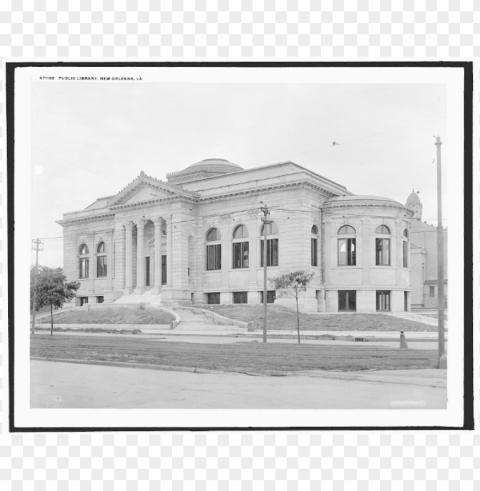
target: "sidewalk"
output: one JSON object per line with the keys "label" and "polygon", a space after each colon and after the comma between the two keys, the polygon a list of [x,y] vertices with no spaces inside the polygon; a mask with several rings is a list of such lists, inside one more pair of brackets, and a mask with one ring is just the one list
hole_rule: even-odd
{"label": "sidewalk", "polygon": [[113,408],[242,409],[438,409],[446,408],[446,370],[405,370],[366,372],[335,372],[315,371],[306,376],[302,374],[287,377],[253,376],[220,372],[216,373],[195,373],[54,362],[31,360],[31,407],[36,408]]}

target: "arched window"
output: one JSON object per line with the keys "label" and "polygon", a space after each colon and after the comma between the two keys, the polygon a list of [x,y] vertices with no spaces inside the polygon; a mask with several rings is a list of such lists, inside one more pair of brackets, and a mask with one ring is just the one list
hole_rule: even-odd
{"label": "arched window", "polygon": [[[390,238],[376,238],[376,265],[383,266],[390,266]],[[385,225],[380,225],[376,230],[376,234],[389,235],[391,230]]]}
{"label": "arched window", "polygon": [[[279,265],[278,238],[267,239],[267,267],[274,267]],[[271,222],[266,225],[266,229],[267,235],[278,235],[278,226],[273,222]],[[262,268],[264,264],[264,230],[265,225],[262,225],[261,230],[261,246],[260,250],[261,264]]]}
{"label": "arched window", "polygon": [[311,229],[311,234],[313,235],[311,238],[311,265],[314,266],[318,266],[318,241],[317,237],[318,233],[318,227],[314,224]]}
{"label": "arched window", "polygon": [[207,242],[209,242],[221,240],[221,236],[219,230],[216,228],[211,228],[207,233],[207,239],[206,237]]}
{"label": "arched window", "polygon": [[403,266],[404,268],[408,268],[408,262],[409,264],[408,257],[408,239],[409,235],[407,227],[406,229],[404,229],[403,235],[406,240],[402,240],[403,244],[402,243],[403,249]]}
{"label": "arched window", "polygon": [[[208,244],[206,247],[206,267],[207,271],[217,270],[221,270],[221,243],[215,244]],[[207,242],[215,242],[221,240],[221,236],[219,230],[216,228],[211,228],[207,233],[206,238]]]}
{"label": "arched window", "polygon": [[379,225],[381,226],[377,227],[376,232],[378,234],[390,234],[390,230],[387,226],[383,225]]}
{"label": "arched window", "polygon": [[[278,229],[277,225],[273,222],[269,222],[271,223],[267,224],[267,235],[278,235]],[[262,225],[260,233],[262,237],[264,234],[264,225]]]}
{"label": "arched window", "polygon": [[344,225],[339,229],[338,234],[354,234],[356,233],[355,229],[351,226],[347,225]]}
{"label": "arched window", "polygon": [[103,241],[98,244],[97,249],[97,277],[106,277],[107,275],[107,257],[106,253],[105,244]]}
{"label": "arched window", "polygon": [[[355,236],[350,238],[338,238],[338,266],[356,266],[356,240]],[[356,230],[352,226],[348,225],[343,225],[338,231],[338,235],[356,235]]]}
{"label": "arched window", "polygon": [[88,256],[89,250],[86,244],[82,244],[79,249],[80,258],[79,259],[79,279],[85,279],[89,277],[89,258]]}
{"label": "arched window", "polygon": [[244,238],[248,237],[248,230],[244,225],[240,225],[236,227],[233,233],[233,238],[236,239]]}
{"label": "arched window", "polygon": [[249,268],[249,242],[242,239],[248,238],[248,230],[246,226],[242,225],[238,225],[234,230],[233,235],[233,245],[232,243],[233,251],[233,269]]}

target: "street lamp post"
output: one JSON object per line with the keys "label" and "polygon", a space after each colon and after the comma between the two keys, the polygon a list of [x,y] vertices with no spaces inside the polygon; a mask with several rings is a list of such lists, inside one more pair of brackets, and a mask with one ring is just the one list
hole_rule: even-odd
{"label": "street lamp post", "polygon": [[438,364],[439,368],[447,368],[447,356],[445,350],[444,310],[444,238],[442,220],[442,208],[441,165],[441,147],[442,143],[440,137],[436,136],[437,164],[437,210],[438,214],[437,233],[437,267],[438,289]]}

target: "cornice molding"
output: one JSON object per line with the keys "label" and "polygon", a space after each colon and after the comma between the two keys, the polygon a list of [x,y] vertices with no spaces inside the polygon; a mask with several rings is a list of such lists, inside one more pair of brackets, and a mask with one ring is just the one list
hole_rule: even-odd
{"label": "cornice molding", "polygon": [[92,215],[81,217],[77,217],[69,219],[69,218],[57,221],[55,222],[61,225],[62,227],[67,224],[77,223],[79,222],[96,221],[111,217],[115,217],[115,213],[105,213],[107,214],[97,215]]}

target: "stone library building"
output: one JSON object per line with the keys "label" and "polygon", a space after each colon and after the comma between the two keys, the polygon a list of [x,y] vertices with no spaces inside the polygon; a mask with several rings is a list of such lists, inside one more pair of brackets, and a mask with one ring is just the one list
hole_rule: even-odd
{"label": "stone library building", "polygon": [[[64,237],[64,270],[68,279],[80,282],[76,304],[136,302],[189,305],[222,304],[258,304],[263,302],[263,266],[264,234],[261,207],[266,205],[270,213],[267,228],[267,268],[269,277],[302,270],[315,272],[313,279],[299,301],[301,310],[308,312],[392,312],[409,311],[412,303],[411,246],[412,222],[419,206],[414,196],[407,207],[387,197],[355,195],[343,186],[290,161],[248,169],[222,159],[205,159],[180,171],[167,174],[166,182],[147,175],[143,172],[116,195],[99,198],[84,210],[64,214],[60,222]],[[269,283],[267,301],[294,308],[296,300],[278,296]],[[414,255],[421,262],[423,248]],[[422,287],[417,296],[430,289]]]}

